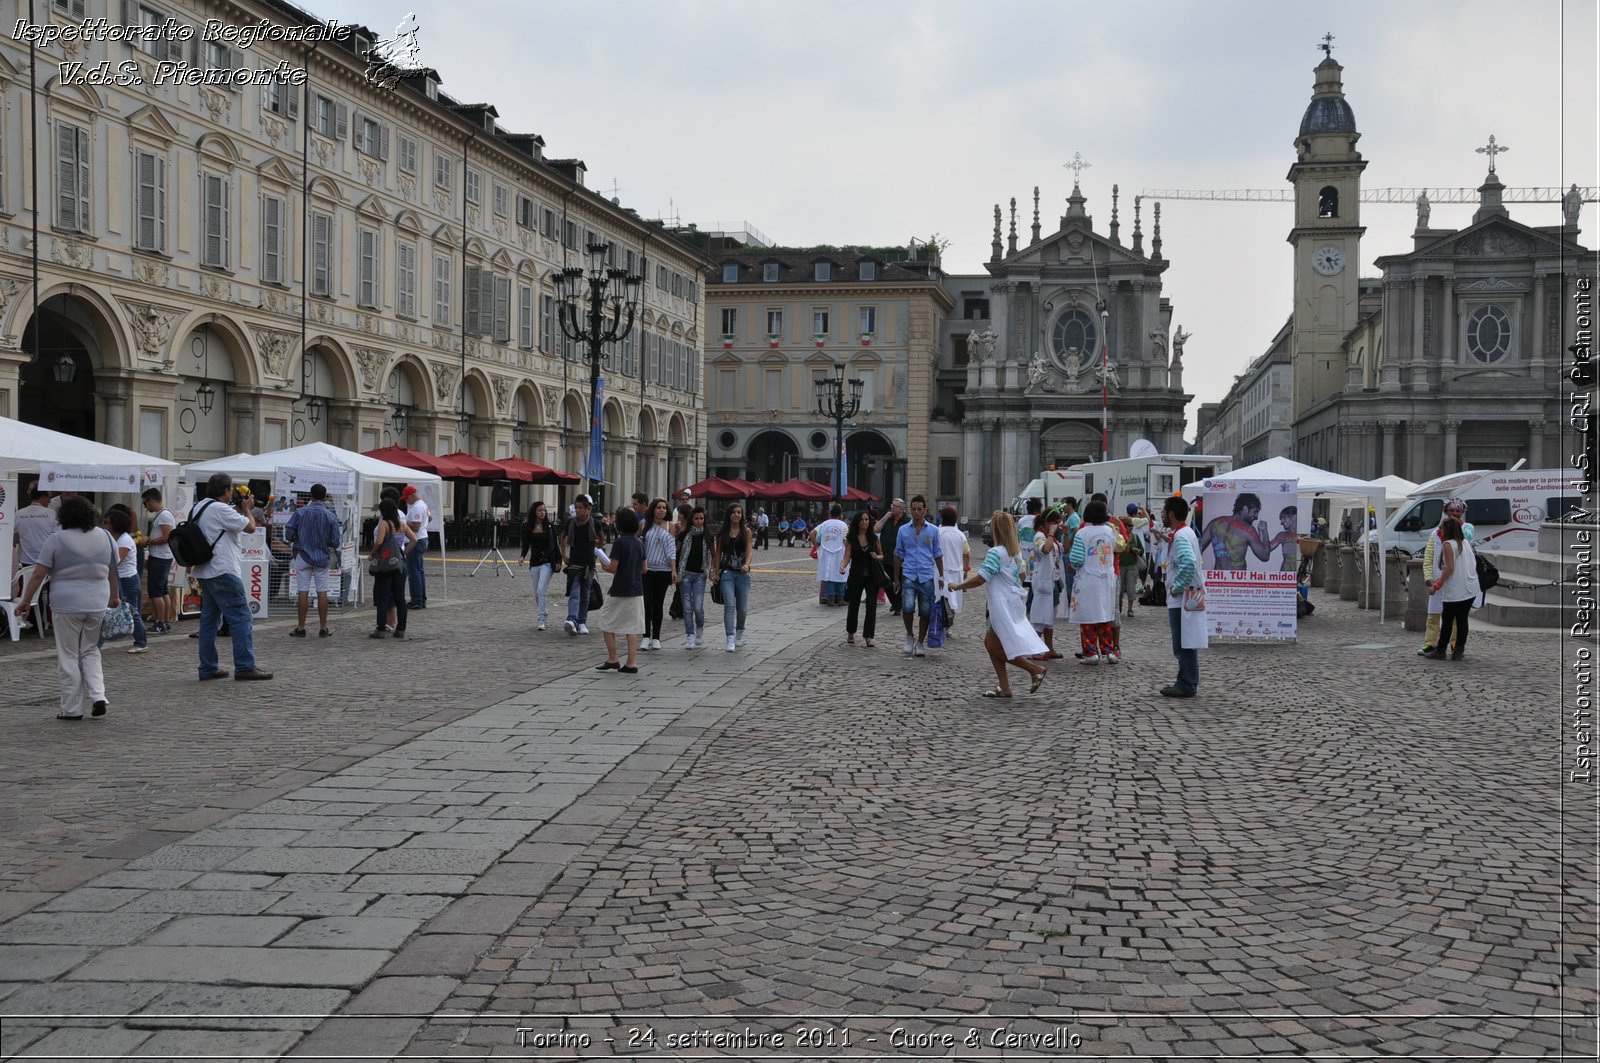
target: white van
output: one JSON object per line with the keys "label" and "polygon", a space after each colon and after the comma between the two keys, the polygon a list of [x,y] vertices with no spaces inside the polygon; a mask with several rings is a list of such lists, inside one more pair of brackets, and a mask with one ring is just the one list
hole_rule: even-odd
{"label": "white van", "polygon": [[1584,510],[1584,498],[1573,484],[1574,470],[1551,469],[1541,470],[1515,469],[1452,473],[1417,486],[1387,522],[1387,543],[1416,555],[1425,548],[1427,536],[1439,525],[1446,500],[1457,496],[1467,502],[1466,520],[1474,526],[1475,541],[1491,550],[1536,551],[1539,525],[1546,520],[1558,520],[1570,512]]}
{"label": "white van", "polygon": [[1151,453],[1143,456],[1082,464],[1073,468],[1083,471],[1085,478],[1083,493],[1088,496],[1098,492],[1106,494],[1109,512],[1114,516],[1124,515],[1129,502],[1142,506],[1157,519],[1166,498],[1178,491],[1183,484],[1228,475],[1233,468],[1232,457],[1225,455],[1177,454]]}
{"label": "white van", "polygon": [[1031,498],[1040,498],[1046,510],[1067,498],[1080,499],[1085,493],[1085,475],[1073,470],[1057,470],[1051,469],[1041,472],[1040,476],[1029,482],[1007,508],[1015,517],[1025,515],[1027,501]]}

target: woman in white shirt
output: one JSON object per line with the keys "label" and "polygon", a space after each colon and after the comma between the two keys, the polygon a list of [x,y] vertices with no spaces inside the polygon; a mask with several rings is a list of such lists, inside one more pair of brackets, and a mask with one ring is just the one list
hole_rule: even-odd
{"label": "woman in white shirt", "polygon": [[113,537],[117,556],[117,570],[121,600],[129,604],[134,617],[133,645],[126,651],[130,654],[141,654],[147,652],[148,636],[142,616],[141,590],[138,575],[138,549],[132,534],[133,521],[130,513],[120,508],[113,508],[106,513],[106,524]]}
{"label": "woman in white shirt", "polygon": [[111,535],[101,526],[93,506],[85,499],[75,496],[63,500],[58,517],[60,529],[51,535],[40,549],[37,564],[15,608],[26,613],[45,578],[51,579],[51,596],[57,651],[61,709],[56,719],[69,722],[82,721],[86,704],[92,706],[91,716],[105,716],[107,704],[98,635],[108,606],[115,609],[120,600],[115,547]]}
{"label": "woman in white shirt", "polygon": [[996,510],[991,519],[990,527],[995,543],[979,567],[970,578],[952,586],[952,590],[963,591],[987,583],[990,628],[983,641],[998,679],[997,685],[982,695],[988,698],[1012,698],[1006,669],[1007,662],[1028,672],[1032,680],[1029,693],[1035,693],[1043,683],[1046,670],[1043,665],[1034,663],[1029,658],[1048,651],[1027,618],[1021,572],[1024,563],[1013,516],[1003,510]]}
{"label": "woman in white shirt", "polygon": [[1439,660],[1446,659],[1448,646],[1452,645],[1452,632],[1455,632],[1454,650],[1448,652],[1449,660],[1460,660],[1464,654],[1468,631],[1468,618],[1471,607],[1481,591],[1477,573],[1475,548],[1464,536],[1461,522],[1453,517],[1447,517],[1440,526],[1441,547],[1440,554],[1442,560],[1431,589],[1439,594],[1443,601],[1439,640],[1434,650],[1424,655]]}

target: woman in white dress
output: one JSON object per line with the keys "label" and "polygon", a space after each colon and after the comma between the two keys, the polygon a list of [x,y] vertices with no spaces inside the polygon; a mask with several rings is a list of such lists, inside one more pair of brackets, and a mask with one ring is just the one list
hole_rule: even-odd
{"label": "woman in white dress", "polygon": [[829,506],[828,519],[818,524],[812,533],[812,541],[817,551],[817,579],[820,585],[819,603],[829,606],[845,605],[849,573],[846,542],[849,528],[841,518],[842,510],[838,503]]}
{"label": "woman in white dress", "polygon": [[1082,660],[1085,665],[1098,665],[1103,658],[1108,664],[1120,661],[1120,649],[1117,637],[1118,578],[1115,569],[1116,532],[1108,522],[1109,516],[1106,503],[1096,500],[1089,503],[1084,512],[1085,522],[1075,537],[1069,559],[1075,570],[1072,593],[1071,614],[1073,621],[1079,624]]}
{"label": "woman in white dress", "polygon": [[1056,628],[1058,591],[1063,581],[1065,566],[1065,556],[1059,536],[1059,514],[1053,509],[1035,518],[1035,536],[1024,547],[1029,559],[1033,596],[1028,611],[1028,618],[1048,649],[1034,659],[1041,660],[1062,658],[1054,645],[1054,633]]}
{"label": "woman in white dress", "polygon": [[939,542],[943,561],[944,583],[942,596],[949,606],[952,617],[960,613],[964,592],[954,586],[965,578],[970,568],[970,548],[967,536],[958,526],[958,513],[954,506],[944,506],[940,514]]}
{"label": "woman in white dress", "polygon": [[996,545],[990,549],[983,562],[971,577],[952,587],[955,591],[964,591],[985,583],[989,585],[988,601],[989,627],[984,642],[998,679],[997,685],[982,696],[991,698],[1012,698],[1006,670],[1007,662],[1025,671],[1032,677],[1029,694],[1036,692],[1043,682],[1046,669],[1028,658],[1047,650],[1027,619],[1021,576],[1022,554],[1013,517],[1003,510],[996,510],[991,519],[991,532]]}

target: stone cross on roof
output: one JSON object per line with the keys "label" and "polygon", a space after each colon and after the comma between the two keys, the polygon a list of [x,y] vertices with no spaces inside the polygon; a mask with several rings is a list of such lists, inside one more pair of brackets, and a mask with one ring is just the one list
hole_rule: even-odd
{"label": "stone cross on roof", "polygon": [[1074,182],[1076,186],[1079,182],[1080,175],[1083,169],[1091,168],[1091,164],[1081,158],[1081,153],[1075,152],[1072,160],[1068,163],[1064,164],[1064,167],[1072,170],[1074,174]]}
{"label": "stone cross on roof", "polygon": [[1324,35],[1319,45],[1324,51],[1326,57],[1331,58],[1332,42],[1335,38],[1331,31]]}
{"label": "stone cross on roof", "polygon": [[1489,135],[1487,146],[1475,148],[1475,153],[1486,154],[1489,158],[1489,173],[1494,173],[1496,169],[1495,155],[1509,151],[1508,147],[1496,143],[1495,135]]}

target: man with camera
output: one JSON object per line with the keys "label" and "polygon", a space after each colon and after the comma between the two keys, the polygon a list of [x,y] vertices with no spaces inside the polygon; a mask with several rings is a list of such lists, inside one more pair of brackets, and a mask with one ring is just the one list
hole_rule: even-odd
{"label": "man with camera", "polygon": [[215,638],[224,619],[231,633],[235,680],[271,680],[272,674],[257,668],[253,652],[253,621],[241,575],[240,534],[253,532],[257,526],[248,492],[235,493],[231,478],[225,473],[214,473],[207,482],[206,497],[195,505],[189,517],[211,548],[211,559],[195,566],[192,571],[201,588],[202,606],[198,635],[200,681],[226,678],[230,672],[219,667]]}

